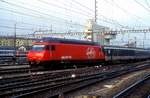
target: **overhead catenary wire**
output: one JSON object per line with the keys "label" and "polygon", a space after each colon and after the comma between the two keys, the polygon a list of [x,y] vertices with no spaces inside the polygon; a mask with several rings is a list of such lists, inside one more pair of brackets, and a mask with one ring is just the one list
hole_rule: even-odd
{"label": "overhead catenary wire", "polygon": [[64,21],[68,20],[60,17],[55,16],[45,13],[39,11],[29,8],[16,4],[8,2],[4,0],[0,0],[0,2],[3,2],[8,4],[14,6],[25,9],[29,11],[31,11],[35,13],[35,12],[41,15],[49,16],[54,17],[57,19],[66,20]]}
{"label": "overhead catenary wire", "polygon": [[[60,22],[60,21],[56,19],[56,20],[46,17],[44,17],[36,15],[31,14],[27,13],[29,14],[26,13],[13,10],[12,9],[0,8],[0,10],[9,11],[7,12],[19,14],[24,16],[28,16],[36,18],[43,20],[45,19],[54,21],[54,22],[58,21],[60,23],[64,23],[65,21],[64,22]],[[68,24],[76,25],[84,27],[82,26],[85,26],[77,23],[75,23],[71,22],[73,23],[68,22]]]}
{"label": "overhead catenary wire", "polygon": [[145,0],[145,2],[148,7],[149,8],[150,8],[150,4],[149,4],[148,0]]}
{"label": "overhead catenary wire", "polygon": [[[34,30],[30,28],[24,28],[16,27],[15,29],[26,30],[31,30],[29,31],[33,30],[32,31]],[[6,26],[2,25],[4,26],[0,25],[0,27],[4,28],[13,29],[15,28],[14,27],[8,26]]]}
{"label": "overhead catenary wire", "polygon": [[[93,10],[89,8],[84,5],[83,5],[75,0],[68,0],[72,2],[67,3],[63,3],[63,2],[60,3],[66,6],[71,5],[68,3],[72,3],[78,5],[78,6],[73,5],[76,7],[71,6],[73,7],[70,8],[75,8],[83,12],[85,12],[93,16],[94,14],[94,10]],[[86,10],[81,9],[81,7],[85,9]],[[79,9],[79,7],[80,7],[80,8]]]}
{"label": "overhead catenary wire", "polygon": [[[66,9],[66,7],[60,6],[46,1],[42,0],[38,0],[38,1],[47,5],[52,5],[50,6],[56,7],[62,9]],[[71,10],[72,12],[82,15],[92,17],[92,16],[87,13],[86,13],[79,11]]]}
{"label": "overhead catenary wire", "polygon": [[135,0],[134,0],[137,4],[144,8],[147,12],[150,12],[150,9],[149,9],[141,3],[139,1]]}
{"label": "overhead catenary wire", "polygon": [[[112,25],[117,25],[121,27],[126,28],[127,26],[125,26],[114,20],[109,19],[104,16],[105,20],[102,20],[102,19],[98,19],[101,20],[107,23],[112,24]],[[41,17],[45,19],[51,19],[47,17],[48,15],[46,14],[44,17],[43,14],[41,12],[39,13],[37,12],[38,14],[41,14],[42,16],[38,16],[38,18],[40,18],[41,19]],[[78,26],[82,26],[83,27],[84,25],[78,24],[78,23],[68,22],[68,24],[72,24],[72,25],[78,25]],[[36,14],[30,13],[33,14],[32,17],[37,17],[37,15]],[[20,16],[23,12],[17,12],[17,13],[20,13]],[[11,11],[8,9],[10,12],[14,12],[14,11],[12,11],[12,8]],[[59,21],[60,22],[60,20],[54,20],[54,21]],[[4,0],[0,0],[0,1],[4,1]],[[24,13],[24,16],[26,13]],[[87,6],[86,8],[88,8]],[[28,14],[26,16],[28,16]],[[82,5],[82,4],[79,4]],[[16,10],[15,13],[16,13]],[[7,2],[7,1],[6,2]],[[20,7],[21,7],[21,6]],[[90,8],[89,8],[90,9]],[[29,9],[28,9],[29,10]],[[92,10],[92,9],[91,9]],[[34,10],[33,10],[34,11]],[[30,16],[30,15],[29,15]],[[101,16],[102,16],[102,15]],[[46,17],[45,16],[46,16]],[[67,20],[66,20],[67,21]]]}
{"label": "overhead catenary wire", "polygon": [[80,3],[75,0],[72,0],[73,2],[85,8],[94,13],[94,10],[89,8],[89,7],[86,6]]}
{"label": "overhead catenary wire", "polygon": [[[3,0],[0,0],[1,1],[12,5],[12,4],[12,3],[7,2]],[[36,10],[32,10],[33,9],[23,7],[24,9],[26,9],[34,11]],[[18,7],[21,7],[22,9],[22,6],[21,6],[14,4],[13,5],[14,5]],[[44,14],[40,13],[39,12],[39,11],[35,11],[37,12],[42,15]],[[116,24],[121,25],[119,24],[118,23],[118,22],[113,23]],[[74,24],[77,25],[79,24]],[[81,4],[80,3],[80,5],[81,5]],[[46,13],[46,15],[47,15],[47,14]],[[106,22],[106,21],[105,20],[105,22]],[[68,23],[69,23],[69,22],[68,21]],[[72,23],[71,22],[71,24],[72,24]]]}
{"label": "overhead catenary wire", "polygon": [[[34,12],[37,12],[39,15],[36,15],[34,14],[34,15],[31,15],[31,14],[26,14],[22,12],[14,11],[15,10],[5,9],[5,8],[0,8],[1,10],[9,11],[9,12],[17,13],[17,14],[25,15],[25,16],[31,16],[32,17],[40,18],[41,19],[41,16],[43,19],[49,19],[49,20],[53,20],[47,16],[51,16],[51,15],[43,13],[36,10],[30,9],[30,8],[23,7],[24,6],[16,5],[16,4],[10,3],[3,0],[0,0],[0,2],[5,2],[6,3],[14,6],[17,6],[17,7],[23,8],[27,10],[30,10]],[[62,21],[63,20],[65,22],[67,21],[67,19],[61,18],[60,17],[52,16],[52,17],[55,17],[56,19],[52,21],[59,21],[60,22],[60,20]],[[84,25],[78,24],[78,23],[74,23],[73,21],[72,23],[69,22],[67,22],[68,24],[72,24],[72,25],[79,25],[79,26],[83,26]],[[46,17],[42,16],[45,15]],[[57,19],[60,19],[60,20]],[[40,15],[40,16],[39,15]]]}
{"label": "overhead catenary wire", "polygon": [[21,21],[19,21],[8,19],[0,18],[0,20],[10,22],[18,24],[22,24],[34,26],[38,27],[36,26],[41,27],[50,28],[51,25],[49,26],[36,24],[29,23]]}
{"label": "overhead catenary wire", "polygon": [[[7,2],[3,0],[0,0],[6,3],[12,4],[12,3]],[[77,4],[83,5],[75,1]],[[18,5],[15,4],[13,4],[14,5],[18,7]],[[19,7],[22,7],[22,6],[19,6]],[[87,6],[86,8],[88,8]],[[29,8],[28,9],[30,10]],[[35,11],[33,10],[33,11]],[[39,1],[39,0],[38,1]],[[85,6],[84,7],[85,7]],[[24,7],[23,7],[24,8]],[[26,8],[25,8],[26,9]],[[106,22],[106,21],[105,22]]]}
{"label": "overhead catenary wire", "polygon": [[137,21],[138,21],[143,24],[144,24],[143,21],[144,20],[140,17],[136,15],[131,13],[125,9],[123,8],[114,1],[113,2],[113,3],[107,0],[103,0],[106,2],[112,5],[114,5],[118,8],[122,10],[125,14],[130,15],[132,16],[130,17],[133,17],[137,19]]}
{"label": "overhead catenary wire", "polygon": [[[106,20],[100,19],[98,20],[100,20],[107,23],[114,25],[116,24],[117,25],[120,27],[121,27],[128,29],[132,29],[130,27],[126,26],[125,26],[121,24],[116,20],[110,19],[102,15],[101,16]],[[91,11],[94,12],[94,10],[89,8],[89,7],[86,6],[80,3],[75,0],[72,0],[73,2]],[[100,14],[99,12],[98,14]],[[107,20],[108,20],[108,21],[107,22]],[[109,22],[110,21],[112,22]]]}
{"label": "overhead catenary wire", "polygon": [[[4,10],[8,11],[12,13],[12,12],[18,14],[22,15],[22,14],[26,16],[29,16],[41,19],[41,17],[36,16],[28,14],[21,12],[19,12],[15,11],[2,8]],[[14,27],[12,27],[6,26],[8,27],[4,26],[6,27],[2,26],[1,27],[5,28],[14,29]],[[18,28],[16,29],[18,29],[22,30],[20,29],[25,30],[30,30],[34,31],[32,29],[28,29]],[[82,26],[83,27],[85,25],[73,24],[72,25]],[[38,28],[34,28],[34,30],[40,29]],[[1,8],[0,7],[0,9],[1,9]],[[43,19],[43,18],[42,17],[42,19]],[[46,17],[46,19],[47,19],[47,18]],[[54,31],[54,30],[53,29],[53,31]]]}
{"label": "overhead catenary wire", "polygon": [[111,19],[104,17],[103,15],[101,16],[105,18],[103,19],[102,20],[100,16],[98,20],[100,21],[104,21],[103,22],[107,23],[118,26],[119,27],[127,29],[131,29],[131,27],[127,26],[125,26],[119,23],[119,22],[112,19]]}
{"label": "overhead catenary wire", "polygon": [[[56,13],[58,14],[67,16],[71,17],[72,16],[68,13],[65,13],[64,11],[64,13],[59,11],[59,13],[56,9],[55,12],[53,9],[53,11],[49,9],[48,10],[45,6],[43,7],[36,5],[32,5],[31,3],[27,3],[28,7],[29,5],[33,7],[32,8],[34,7],[35,9],[44,10],[44,12],[49,13],[49,12]],[[24,5],[25,3],[21,1],[17,1],[17,3],[22,4]],[[79,18],[82,19],[80,18],[86,19],[84,17],[88,18],[87,14],[85,17],[85,15],[81,15],[84,16]],[[70,9],[68,8],[66,7],[66,9]],[[39,2],[39,1],[38,0],[38,2]],[[41,3],[41,2],[40,1],[40,3]]]}

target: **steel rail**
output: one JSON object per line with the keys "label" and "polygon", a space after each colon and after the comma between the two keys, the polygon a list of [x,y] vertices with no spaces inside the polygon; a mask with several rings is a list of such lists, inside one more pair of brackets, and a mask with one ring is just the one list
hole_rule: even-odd
{"label": "steel rail", "polygon": [[[115,77],[125,74],[127,74],[127,73],[140,70],[144,68],[148,68],[146,67],[141,67],[143,68],[128,69],[121,70],[113,72],[109,72],[102,75],[97,75],[96,77],[96,75],[89,77],[82,77],[80,80],[76,81],[75,80],[70,82],[64,83],[66,84],[62,83],[64,84],[55,85],[54,87],[50,86],[49,87],[45,86],[47,87],[42,87],[40,90],[40,88],[36,90],[35,89],[33,90],[32,88],[32,91],[24,93],[19,94],[21,95],[16,95],[15,98],[17,98],[27,96],[33,95],[33,94],[42,92],[48,90],[60,89],[64,91],[61,91],[64,93],[69,91],[77,89],[81,87],[83,87],[89,85],[90,85],[99,81],[101,81]],[[50,94],[49,97],[55,96],[58,95],[58,92],[53,91],[55,92],[53,93],[48,93]],[[70,85],[70,88],[66,88],[67,87],[69,87]],[[66,89],[64,89],[65,87]],[[72,86],[73,85],[75,86]]]}
{"label": "steel rail", "polygon": [[115,98],[125,98],[133,91],[138,87],[140,86],[146,81],[150,79],[150,74],[149,74],[142,79],[136,82],[130,86],[120,92],[114,96],[112,97]]}

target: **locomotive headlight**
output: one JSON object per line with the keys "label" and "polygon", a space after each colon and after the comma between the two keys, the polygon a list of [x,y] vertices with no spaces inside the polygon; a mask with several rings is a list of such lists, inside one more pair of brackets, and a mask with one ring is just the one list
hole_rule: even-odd
{"label": "locomotive headlight", "polygon": [[74,78],[77,76],[74,74],[72,74],[71,77]]}

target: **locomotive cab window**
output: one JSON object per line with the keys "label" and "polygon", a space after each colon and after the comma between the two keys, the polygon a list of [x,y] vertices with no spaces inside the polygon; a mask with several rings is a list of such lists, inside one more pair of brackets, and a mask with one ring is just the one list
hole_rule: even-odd
{"label": "locomotive cab window", "polygon": [[46,45],[33,45],[32,48],[32,50],[36,51],[40,51],[44,50],[45,46]]}

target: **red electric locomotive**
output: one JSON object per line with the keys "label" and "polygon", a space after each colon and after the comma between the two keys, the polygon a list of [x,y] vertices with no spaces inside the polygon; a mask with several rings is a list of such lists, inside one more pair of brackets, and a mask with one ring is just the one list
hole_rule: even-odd
{"label": "red electric locomotive", "polygon": [[[28,60],[30,65],[39,65],[53,67],[62,67],[62,65],[63,63],[63,66],[70,65],[68,66],[75,65],[81,65],[88,64],[86,65],[95,64],[99,64],[99,63],[104,61],[105,60],[105,56],[102,47],[96,44],[96,43],[84,41],[74,40],[67,39],[55,38],[43,38],[43,39],[34,43],[33,46],[32,50],[29,51],[28,56]],[[56,66],[53,66],[54,65]]]}

